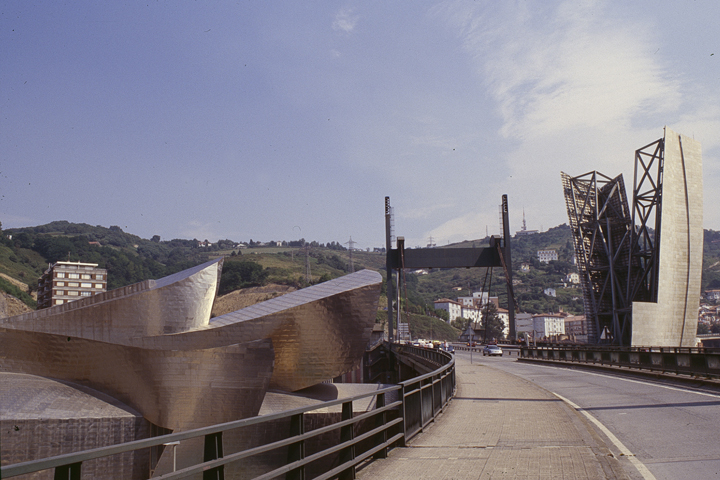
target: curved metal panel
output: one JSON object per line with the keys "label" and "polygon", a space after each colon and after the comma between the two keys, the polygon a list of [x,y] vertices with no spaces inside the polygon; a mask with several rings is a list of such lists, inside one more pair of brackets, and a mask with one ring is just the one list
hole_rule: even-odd
{"label": "curved metal panel", "polygon": [[139,336],[169,334],[206,326],[210,319],[212,306],[218,289],[223,260],[217,259],[156,281],[148,280],[72,302],[0,320],[0,327],[65,335],[112,343],[129,344],[128,339]]}

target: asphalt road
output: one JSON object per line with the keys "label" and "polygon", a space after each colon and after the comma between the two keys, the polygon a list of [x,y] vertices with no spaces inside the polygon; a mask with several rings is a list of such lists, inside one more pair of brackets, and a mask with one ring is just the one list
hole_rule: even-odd
{"label": "asphalt road", "polygon": [[[641,476],[647,479],[701,479],[720,478],[720,392],[707,389],[694,389],[685,385],[658,381],[632,376],[519,362],[515,356],[487,357],[475,352],[472,357],[473,362],[485,364],[528,380],[576,405],[599,422],[596,426],[608,439],[608,444],[615,443],[615,449],[624,450],[617,445],[625,447],[625,452],[635,456]],[[470,353],[457,351],[457,355],[469,359]]]}

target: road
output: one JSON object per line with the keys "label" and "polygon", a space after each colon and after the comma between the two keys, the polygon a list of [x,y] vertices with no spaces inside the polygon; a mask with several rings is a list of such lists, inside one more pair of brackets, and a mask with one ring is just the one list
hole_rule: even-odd
{"label": "road", "polygon": [[[526,379],[574,404],[597,421],[596,426],[608,439],[608,444],[633,455],[641,476],[647,479],[697,479],[720,478],[720,392],[707,389],[696,389],[683,385],[624,375],[519,362],[515,357],[484,357],[478,353],[472,355],[473,363],[481,363]],[[457,352],[458,356],[469,359],[469,352]]]}

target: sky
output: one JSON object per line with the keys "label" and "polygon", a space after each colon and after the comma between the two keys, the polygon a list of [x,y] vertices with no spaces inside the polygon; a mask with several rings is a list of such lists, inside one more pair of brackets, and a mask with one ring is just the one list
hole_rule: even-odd
{"label": "sky", "polygon": [[0,5],[0,220],[3,228],[34,226],[58,220],[120,228],[143,238],[260,241],[300,239],[346,243],[352,238],[357,248],[385,247],[384,197],[389,196],[394,216],[394,235],[405,237],[407,246],[441,245],[500,233],[499,210],[502,194],[508,194],[511,231],[521,229],[524,214],[528,229],[544,230],[568,222],[559,172],[578,175],[595,170],[611,177],[623,173],[626,185],[633,186],[634,151],[662,137],[664,125],[699,141],[703,148],[704,228],[720,230],[720,48],[720,2],[714,1],[306,1],[129,1],[125,2],[4,0]]}

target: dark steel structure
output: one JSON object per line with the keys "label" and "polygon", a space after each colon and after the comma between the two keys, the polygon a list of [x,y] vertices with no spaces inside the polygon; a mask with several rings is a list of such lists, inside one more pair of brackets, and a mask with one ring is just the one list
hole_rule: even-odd
{"label": "dark steel structure", "polygon": [[[510,338],[514,339],[516,335],[515,326],[515,318],[516,308],[512,284],[512,265],[510,241],[511,236],[509,226],[507,195],[503,195],[501,209],[503,228],[503,236],[500,240],[491,236],[491,243],[489,248],[424,248],[406,249],[402,237],[398,237],[397,248],[391,249],[391,212],[389,197],[385,197],[386,227],[387,255],[387,285],[388,299],[392,299],[392,272],[405,269],[440,268],[499,267],[503,268],[507,284],[508,296],[509,334]],[[392,301],[388,301],[388,330],[391,342],[393,329],[393,308]]]}
{"label": "dark steel structure", "polygon": [[588,320],[588,338],[590,343],[632,345],[632,302],[657,302],[659,273],[658,264],[662,194],[664,139],[659,139],[635,152],[635,172],[632,211],[628,205],[622,174],[612,178],[595,171],[573,177],[561,171],[565,200],[573,236],[574,248],[583,289],[584,310]]}

